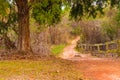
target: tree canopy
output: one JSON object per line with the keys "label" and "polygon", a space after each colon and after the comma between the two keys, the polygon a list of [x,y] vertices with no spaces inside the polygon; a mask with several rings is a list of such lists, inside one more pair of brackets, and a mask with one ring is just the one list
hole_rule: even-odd
{"label": "tree canopy", "polygon": [[103,9],[111,5],[113,7],[119,7],[120,3],[120,0],[0,0],[0,10],[1,8],[0,15],[0,20],[2,20],[2,17],[5,16],[5,19],[6,21],[6,16],[11,17],[10,22],[8,18],[7,21],[11,23],[12,25],[15,20],[12,17],[14,17],[14,12],[12,15],[8,16],[10,14],[6,14],[9,12],[10,5],[14,5],[10,2],[14,2],[15,6],[13,7],[17,8],[15,14],[17,14],[18,20],[17,20],[19,25],[18,26],[18,50],[23,51],[27,51],[31,49],[30,46],[30,39],[29,22],[29,18],[31,15],[29,14],[31,9],[32,9],[32,15],[38,23],[43,24],[52,25],[60,21],[62,8],[65,5],[69,6],[70,10],[70,14],[71,18],[75,19],[76,20],[80,20],[85,16],[89,17],[91,16],[95,18],[98,12],[104,14]]}
{"label": "tree canopy", "polygon": [[61,15],[62,0],[43,0],[45,1],[41,0],[43,1],[39,0],[34,6],[33,4],[32,14],[36,21],[41,24],[46,24],[51,25],[60,21]]}
{"label": "tree canopy", "polygon": [[87,16],[88,17],[92,16],[94,19],[98,13],[104,14],[103,13],[105,12],[103,11],[104,9],[105,8],[109,6],[113,7],[114,6],[118,6],[120,3],[120,1],[118,0],[68,0],[69,4],[70,2],[71,8],[70,15],[73,19],[78,20],[82,19],[82,17]]}

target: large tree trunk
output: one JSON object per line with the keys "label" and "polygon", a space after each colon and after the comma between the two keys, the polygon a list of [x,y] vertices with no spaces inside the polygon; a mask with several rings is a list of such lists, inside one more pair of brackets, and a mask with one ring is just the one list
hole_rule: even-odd
{"label": "large tree trunk", "polygon": [[19,28],[18,32],[19,30],[18,41],[18,51],[20,51],[31,52],[32,50],[31,51],[30,41],[30,37],[29,22],[29,11],[28,0],[15,0],[17,5],[18,11],[18,20]]}

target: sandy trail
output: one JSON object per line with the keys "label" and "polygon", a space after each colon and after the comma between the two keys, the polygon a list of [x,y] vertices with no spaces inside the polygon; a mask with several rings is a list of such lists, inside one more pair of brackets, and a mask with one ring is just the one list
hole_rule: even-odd
{"label": "sandy trail", "polygon": [[[75,65],[76,69],[83,73],[84,77],[89,79],[92,80],[120,80],[120,60],[118,59],[102,58],[95,58],[90,55],[91,54],[77,54],[80,52],[78,52],[74,49],[78,40],[81,38],[78,37],[72,41],[70,45],[65,48],[63,53],[62,53],[61,57],[64,59],[70,60],[74,62],[74,67]],[[79,55],[79,57],[75,57],[75,55]]]}
{"label": "sandy trail", "polygon": [[75,38],[72,42],[71,40],[70,46],[69,44],[64,50],[61,56],[63,59],[69,59],[74,57],[78,52],[74,49],[78,40],[80,39],[80,37],[76,37],[76,40]]}

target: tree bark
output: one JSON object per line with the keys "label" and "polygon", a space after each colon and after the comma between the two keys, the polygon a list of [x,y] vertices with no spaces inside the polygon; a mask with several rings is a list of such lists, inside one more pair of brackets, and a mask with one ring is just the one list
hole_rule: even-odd
{"label": "tree bark", "polygon": [[32,50],[31,51],[30,41],[30,37],[29,22],[29,11],[28,0],[15,0],[17,5],[18,11],[18,22],[19,26],[18,30],[19,28],[18,32],[19,30],[18,37],[18,47],[17,45],[18,51],[22,52],[21,51],[27,52],[31,52]]}

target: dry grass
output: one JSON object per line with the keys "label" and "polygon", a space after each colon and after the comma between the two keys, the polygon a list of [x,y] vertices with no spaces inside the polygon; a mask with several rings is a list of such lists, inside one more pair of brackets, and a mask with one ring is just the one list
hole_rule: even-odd
{"label": "dry grass", "polygon": [[72,64],[72,62],[64,60],[58,59],[50,59],[48,60],[42,60],[36,61],[24,60],[18,61],[20,60],[16,61],[0,61],[0,80],[81,80],[82,76],[80,72],[76,70]]}

